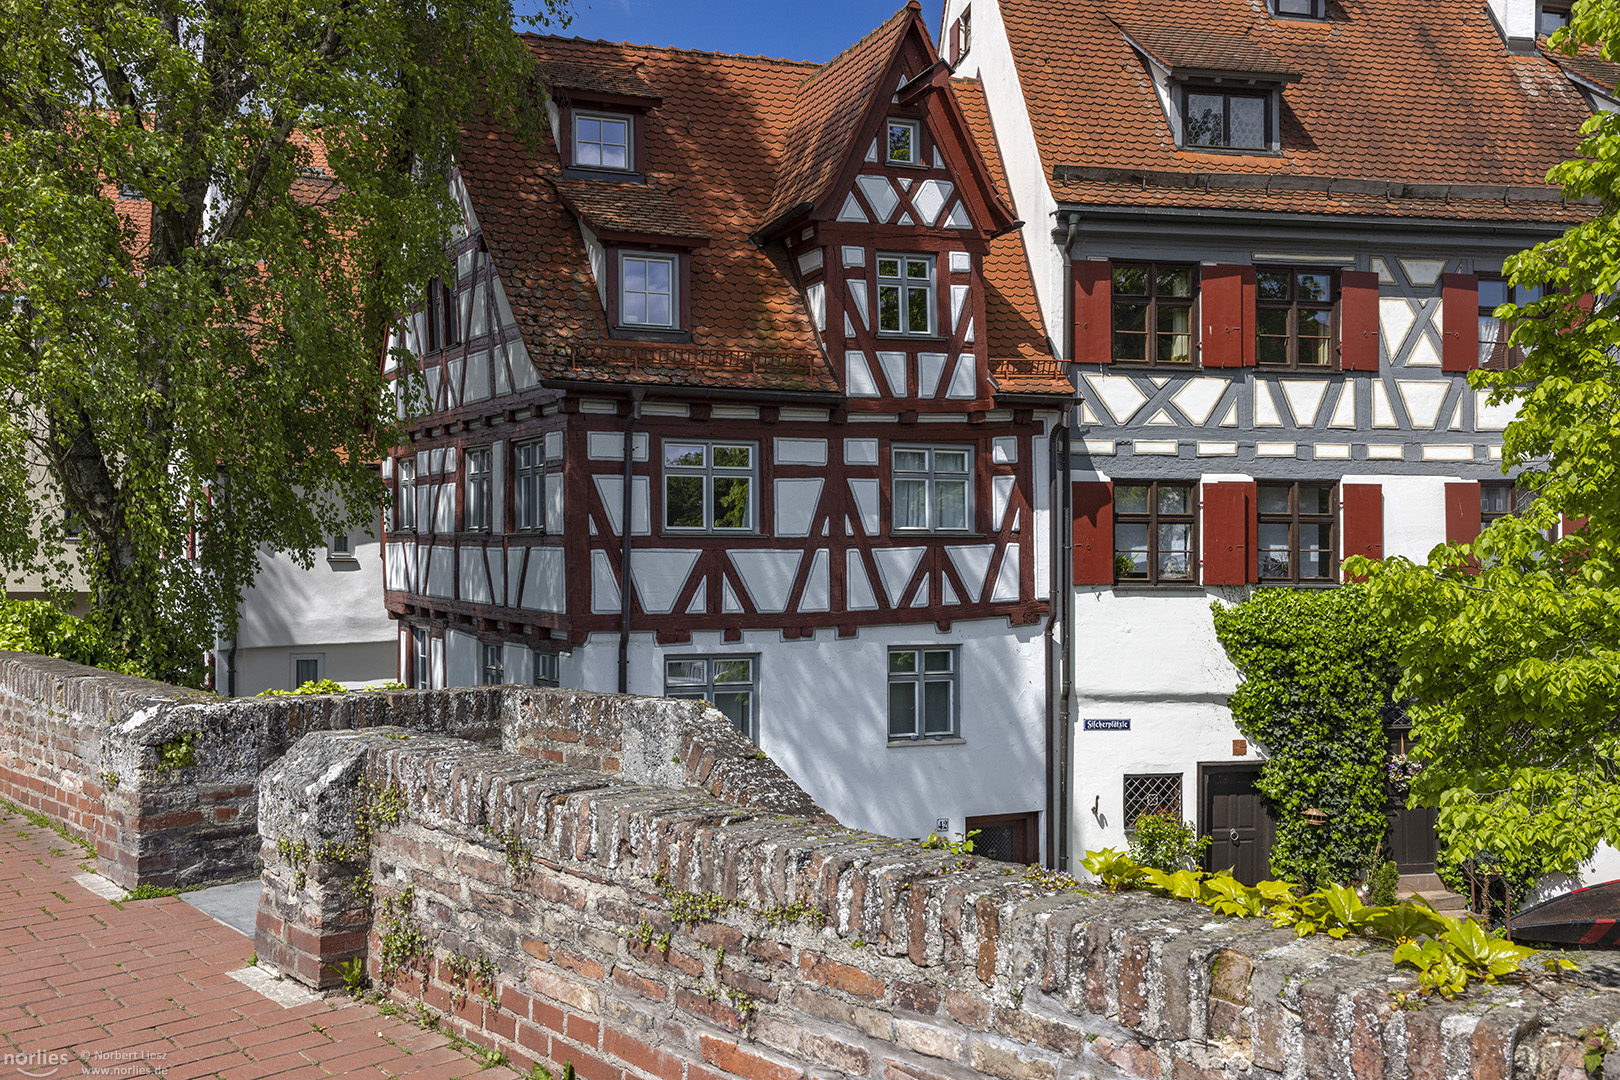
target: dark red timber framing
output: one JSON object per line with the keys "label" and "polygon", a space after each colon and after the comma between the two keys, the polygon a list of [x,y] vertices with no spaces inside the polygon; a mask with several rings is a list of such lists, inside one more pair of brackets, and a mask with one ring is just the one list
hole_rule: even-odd
{"label": "dark red timber framing", "polygon": [[[544,145],[526,165],[516,147],[470,136],[463,153],[467,233],[456,249],[458,273],[430,336],[425,311],[408,316],[399,341],[422,359],[427,409],[386,471],[398,491],[414,465],[414,524],[396,507],[388,526],[388,608],[409,627],[556,652],[622,628],[624,529],[630,529],[629,626],[670,645],[697,631],[777,630],[786,640],[898,623],[948,630],[954,621],[995,617],[1030,625],[1049,610],[1036,593],[1035,468],[1046,452],[1044,416],[1055,418],[1071,390],[1061,364],[1027,345],[1043,335],[1010,329],[1009,293],[1032,294],[1019,245],[1019,282],[986,289],[987,268],[1019,238],[998,179],[982,157],[914,4],[825,67],[530,37],[540,76],[570,101],[633,115],[635,169],[608,183],[567,165],[571,110],[560,111],[558,146]],[[666,518],[666,443],[748,446],[751,509],[745,529],[680,529]],[[960,527],[896,528],[895,448],[964,453],[967,513]],[[625,252],[676,253],[670,325],[627,327],[619,257]],[[880,255],[926,259],[930,325],[887,334],[877,324]],[[770,137],[809,149],[785,154],[757,124],[690,125],[684,117],[742,103],[755,113],[789,112]],[[704,157],[766,170],[730,191],[683,183],[685,175],[730,175]],[[882,160],[889,121],[915,124],[914,163]],[[518,471],[539,469],[544,508],[520,523]],[[720,100],[708,68],[721,60],[748,69]],[[873,393],[850,385],[845,356],[862,352]],[[635,400],[628,522],[623,447]],[[865,287],[865,317],[856,309],[851,280]],[[476,510],[486,476],[489,509]]]}

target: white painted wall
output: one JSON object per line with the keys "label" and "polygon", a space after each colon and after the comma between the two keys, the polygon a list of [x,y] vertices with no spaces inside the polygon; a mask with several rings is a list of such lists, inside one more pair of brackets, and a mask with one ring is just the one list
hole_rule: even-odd
{"label": "white painted wall", "polygon": [[[258,553],[258,577],[242,599],[237,641],[237,694],[245,697],[267,689],[290,689],[292,655],[324,654],[323,677],[351,684],[395,679],[397,628],[384,607],[382,550],[373,527],[350,530],[353,559],[329,558],[326,548],[317,552],[312,566],[306,570],[286,554],[265,549]],[[216,649],[218,689],[227,690],[224,648]]]}
{"label": "white painted wall", "polygon": [[1046,180],[1047,170],[1037,146],[998,0],[946,0],[938,49],[948,59],[950,26],[971,2],[972,47],[954,73],[961,77],[978,77],[982,82],[1013,200],[1015,213],[1024,223],[1022,233],[1048,337],[1062,356],[1066,351],[1064,328],[1065,253],[1051,240],[1058,207]]}

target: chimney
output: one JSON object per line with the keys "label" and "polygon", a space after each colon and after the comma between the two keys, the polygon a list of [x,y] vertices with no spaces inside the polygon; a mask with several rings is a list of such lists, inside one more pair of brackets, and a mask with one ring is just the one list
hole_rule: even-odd
{"label": "chimney", "polygon": [[1534,52],[1537,27],[1537,0],[1488,0],[1488,9],[1495,28],[1503,39],[1510,53],[1523,54]]}

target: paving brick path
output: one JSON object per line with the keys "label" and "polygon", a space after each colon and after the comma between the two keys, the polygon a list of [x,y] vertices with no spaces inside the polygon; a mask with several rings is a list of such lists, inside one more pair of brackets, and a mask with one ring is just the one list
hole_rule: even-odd
{"label": "paving brick path", "polygon": [[478,1075],[486,1080],[512,1080],[517,1075],[504,1067],[490,1067],[451,1046],[447,1036],[342,997],[285,1007],[227,974],[246,967],[252,941],[175,897],[116,905],[74,882],[85,856],[81,849],[0,805],[0,1077],[162,1076],[169,1080],[219,1076],[225,1080],[259,1080],[267,1077],[441,1080]]}

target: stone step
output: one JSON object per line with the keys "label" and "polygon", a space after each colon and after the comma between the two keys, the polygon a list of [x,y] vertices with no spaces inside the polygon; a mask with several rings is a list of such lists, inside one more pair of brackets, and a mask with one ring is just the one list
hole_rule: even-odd
{"label": "stone step", "polygon": [[1401,875],[1399,879],[1398,888],[1401,895],[1407,895],[1413,892],[1426,893],[1448,891],[1447,887],[1439,876],[1435,873]]}

